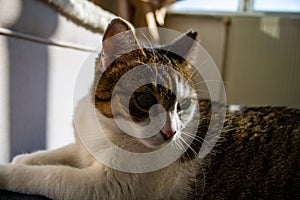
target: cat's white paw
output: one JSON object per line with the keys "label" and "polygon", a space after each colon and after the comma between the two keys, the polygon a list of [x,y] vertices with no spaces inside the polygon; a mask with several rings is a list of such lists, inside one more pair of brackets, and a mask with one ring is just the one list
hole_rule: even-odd
{"label": "cat's white paw", "polygon": [[12,163],[13,164],[21,164],[30,165],[34,164],[34,161],[31,155],[29,154],[21,154],[23,155],[19,155],[13,158]]}

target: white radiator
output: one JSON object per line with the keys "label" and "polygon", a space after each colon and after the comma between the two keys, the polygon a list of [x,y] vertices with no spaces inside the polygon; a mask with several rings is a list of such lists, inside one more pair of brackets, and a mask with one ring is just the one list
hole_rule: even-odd
{"label": "white radiator", "polygon": [[283,19],[271,17],[233,17],[230,31],[227,52],[227,60],[224,72],[226,83],[228,103],[251,105],[279,105],[293,107],[300,107],[300,19]]}

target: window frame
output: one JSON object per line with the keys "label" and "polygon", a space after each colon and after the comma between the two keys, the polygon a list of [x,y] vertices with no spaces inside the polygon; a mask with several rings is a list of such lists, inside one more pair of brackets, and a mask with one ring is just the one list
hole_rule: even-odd
{"label": "window frame", "polygon": [[206,10],[190,10],[186,9],[180,10],[172,8],[172,5],[167,8],[167,12],[171,14],[175,14],[194,15],[201,15],[222,16],[274,16],[285,17],[300,18],[300,10],[299,12],[287,11],[267,11],[255,10],[254,7],[254,0],[239,0],[238,5],[237,11],[224,11],[210,10],[212,11]]}

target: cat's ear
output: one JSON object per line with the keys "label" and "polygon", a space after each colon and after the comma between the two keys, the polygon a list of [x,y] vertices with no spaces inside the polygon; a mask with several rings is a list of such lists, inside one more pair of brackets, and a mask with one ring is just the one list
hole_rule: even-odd
{"label": "cat's ear", "polygon": [[174,53],[181,56],[185,58],[188,54],[192,47],[195,42],[195,40],[197,36],[197,32],[191,31],[189,31],[184,35],[177,39],[172,43],[168,45],[161,47],[165,50],[171,53]]}
{"label": "cat's ear", "polygon": [[140,46],[131,27],[128,23],[123,20],[119,18],[117,18],[112,20],[110,24],[108,26],[103,36],[103,38],[102,42],[103,48],[101,54],[102,59],[102,63],[106,67],[110,64],[118,57],[122,55],[130,52],[137,49],[140,49]]}

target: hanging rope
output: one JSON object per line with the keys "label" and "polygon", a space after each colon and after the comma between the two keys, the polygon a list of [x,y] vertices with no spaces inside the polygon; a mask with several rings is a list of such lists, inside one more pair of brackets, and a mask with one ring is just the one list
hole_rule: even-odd
{"label": "hanging rope", "polygon": [[53,7],[61,14],[78,25],[83,27],[93,32],[99,33],[103,33],[106,28],[112,19],[117,17],[117,16],[88,1],[84,0],[41,0]]}

